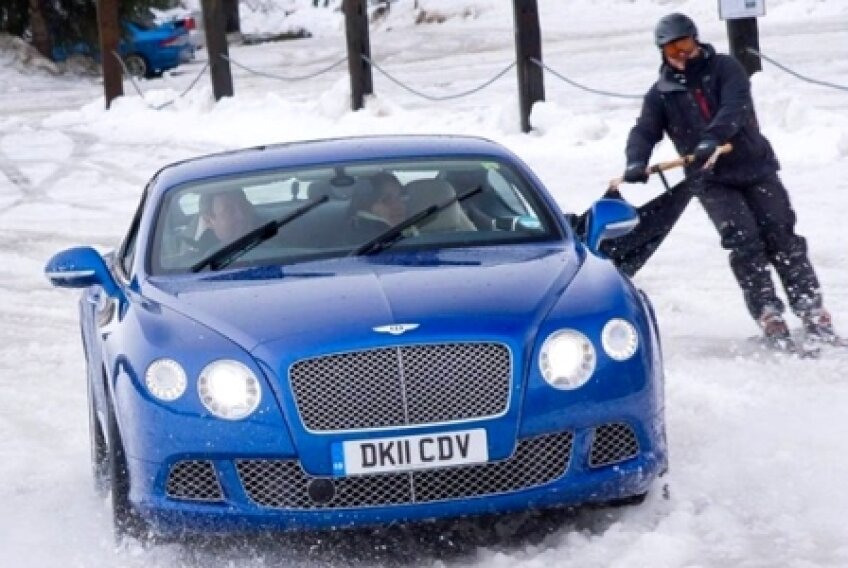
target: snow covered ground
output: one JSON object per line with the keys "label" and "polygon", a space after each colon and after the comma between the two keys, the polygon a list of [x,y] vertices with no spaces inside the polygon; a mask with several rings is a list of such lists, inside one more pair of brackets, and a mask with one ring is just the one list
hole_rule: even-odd
{"label": "snow covered ground", "polygon": [[[543,538],[475,547],[445,556],[438,536],[360,539],[344,534],[302,543],[270,539],[114,547],[107,502],[94,496],[89,477],[83,360],[76,325],[76,294],[51,289],[40,271],[55,250],[81,243],[113,248],[125,230],[146,180],[166,163],[203,153],[256,144],[367,133],[466,133],[490,137],[513,149],[535,169],[566,210],[582,211],[622,169],[624,141],[639,108],[639,101],[591,95],[546,74],[547,102],[535,107],[533,134],[520,134],[514,70],[475,96],[435,103],[409,94],[375,71],[375,96],[362,112],[350,112],[346,65],[308,81],[284,82],[233,68],[236,97],[214,104],[207,78],[165,110],[154,111],[125,84],[127,95],[104,112],[101,87],[95,79],[50,73],[50,68],[23,61],[14,47],[0,46],[0,393],[0,563],[4,566],[205,566],[419,564],[544,567],[848,567],[848,417],[848,353],[829,352],[816,362],[751,356],[747,338],[755,333],[714,232],[698,204],[693,203],[668,241],[635,280],[655,301],[665,344],[671,471],[646,502],[622,511],[583,511]],[[848,197],[848,92],[807,84],[767,64],[752,80],[761,123],[781,158],[784,175],[837,326],[848,333],[848,253],[844,234]],[[675,9],[692,15],[700,25],[702,39],[726,51],[726,32],[712,0],[540,0],[545,62],[564,75],[595,88],[640,95],[653,80],[659,60],[650,35],[656,18]],[[421,7],[448,17],[443,24],[415,25],[412,0],[399,0],[388,18],[372,28],[372,58],[396,77],[431,95],[455,94],[483,83],[514,60],[511,3],[504,0],[418,0]],[[767,16],[759,20],[762,52],[808,76],[848,86],[848,4],[842,0],[767,0]],[[305,75],[344,57],[343,24],[337,12],[310,9],[311,1],[244,1],[243,20],[256,30],[274,32],[282,9],[297,8],[298,24],[316,30],[313,39],[230,48],[231,58],[249,67],[284,76]],[[151,105],[169,101],[187,87],[203,65],[199,60],[142,87]],[[662,189],[655,183],[625,187],[625,196],[638,204]],[[674,151],[663,144],[654,157],[668,160]]]}

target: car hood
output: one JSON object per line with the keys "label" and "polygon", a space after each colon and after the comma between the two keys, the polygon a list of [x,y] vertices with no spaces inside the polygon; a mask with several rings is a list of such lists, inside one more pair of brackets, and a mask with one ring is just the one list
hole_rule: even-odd
{"label": "car hood", "polygon": [[158,292],[155,299],[230,338],[272,368],[278,369],[282,354],[303,356],[362,348],[399,339],[390,333],[377,333],[373,328],[397,324],[417,325],[402,341],[424,342],[436,338],[464,338],[477,333],[524,334],[534,329],[563,291],[579,267],[576,252],[569,247],[513,246],[471,250],[388,254],[302,263],[295,266],[252,269],[177,280],[151,280]]}
{"label": "car hood", "polygon": [[[285,418],[303,469],[316,475],[331,474],[333,447],[349,436],[365,435],[354,432],[317,433],[307,430],[300,417],[289,381],[289,370],[297,361],[323,355],[400,345],[463,342],[496,342],[507,346],[512,354],[514,369],[524,369],[527,351],[540,326],[579,270],[578,252],[565,246],[516,246],[473,250],[387,254],[304,263],[295,266],[251,269],[185,279],[160,286],[159,300],[235,341],[253,356],[267,376]],[[509,404],[507,414],[486,421],[486,429],[493,442],[489,448],[489,459],[504,459],[513,453],[521,404]],[[374,330],[397,323],[413,327],[399,336]],[[518,379],[511,384],[509,399],[518,400],[524,384]]]}

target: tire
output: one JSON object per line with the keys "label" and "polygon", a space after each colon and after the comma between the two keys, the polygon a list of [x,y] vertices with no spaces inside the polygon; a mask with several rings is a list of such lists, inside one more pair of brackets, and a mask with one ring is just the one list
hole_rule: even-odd
{"label": "tire", "polygon": [[103,432],[103,428],[97,415],[93,390],[93,387],[89,381],[88,396],[89,426],[89,436],[91,459],[91,466],[95,492],[101,497],[105,497],[109,491],[110,477],[109,449]]}
{"label": "tire", "polygon": [[149,538],[149,532],[147,524],[134,510],[129,498],[130,488],[130,477],[123,445],[120,434],[114,414],[114,409],[110,406],[108,410],[108,426],[109,442],[108,447],[109,477],[111,493],[111,501],[113,517],[113,527],[116,539],[121,540],[124,536],[143,540]]}
{"label": "tire", "polygon": [[150,68],[144,57],[138,54],[135,53],[127,55],[124,59],[124,63],[130,76],[137,78],[144,78],[150,76]]}

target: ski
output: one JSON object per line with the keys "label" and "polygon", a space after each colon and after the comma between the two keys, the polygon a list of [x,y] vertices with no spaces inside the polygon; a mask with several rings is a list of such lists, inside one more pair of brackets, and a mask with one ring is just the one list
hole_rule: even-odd
{"label": "ski", "polygon": [[801,359],[815,359],[820,357],[822,351],[819,345],[814,345],[791,338],[770,339],[760,336],[751,338],[763,351],[783,355],[794,357]]}
{"label": "ski", "polygon": [[807,343],[811,345],[827,347],[848,348],[848,339],[835,333],[830,333],[822,336],[807,334],[806,339]]}
{"label": "ski", "polygon": [[793,331],[792,336],[787,338],[771,339],[761,336],[750,337],[749,341],[754,344],[759,352],[781,355],[803,359],[817,359],[832,352],[834,354],[841,349],[848,348],[848,338],[835,334],[830,334],[822,336],[810,334],[801,329]]}
{"label": "ski", "polygon": [[784,339],[777,341],[772,341],[766,340],[767,347],[777,352],[786,353],[801,359],[814,359],[820,357],[821,353],[821,347],[792,339]]}

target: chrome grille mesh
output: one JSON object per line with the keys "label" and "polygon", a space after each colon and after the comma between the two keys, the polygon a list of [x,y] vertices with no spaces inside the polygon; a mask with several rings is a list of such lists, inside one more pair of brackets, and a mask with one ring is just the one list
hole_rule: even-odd
{"label": "chrome grille mesh", "polygon": [[520,442],[514,456],[506,460],[479,465],[439,470],[427,470],[414,473],[415,498],[417,502],[435,501],[493,494],[500,494],[545,484],[562,476],[567,469],[570,458],[572,442],[572,433],[562,433],[534,438]]}
{"label": "chrome grille mesh", "polygon": [[510,374],[510,357],[507,349],[502,346],[487,344],[450,344],[402,348],[403,377],[407,398],[409,424],[419,424],[466,419],[497,414],[505,410],[508,397]]}
{"label": "chrome grille mesh", "polygon": [[314,478],[304,472],[296,460],[237,460],[236,467],[240,480],[251,500],[264,507],[299,509],[312,509],[334,507],[360,507],[411,502],[411,488],[407,474],[398,474],[363,477],[350,477],[334,481],[336,495],[331,504],[315,503],[308,494],[308,485]]}
{"label": "chrome grille mesh", "polygon": [[294,364],[290,373],[293,389],[301,416],[307,428],[313,431],[387,427],[405,423],[402,386],[398,376],[398,349],[390,348],[322,357],[303,361]]}
{"label": "chrome grille mesh", "polygon": [[307,429],[320,431],[379,428],[445,422],[498,415],[506,411],[509,398],[511,360],[509,351],[504,345],[488,343],[456,343],[386,348],[325,356],[296,362],[290,370],[290,378],[299,413]]}
{"label": "chrome grille mesh", "polygon": [[169,497],[181,499],[203,501],[220,501],[224,498],[221,486],[213,465],[211,461],[202,460],[179,461],[170,468],[166,486],[166,493]]}
{"label": "chrome grille mesh", "polygon": [[600,467],[624,461],[639,454],[639,445],[634,430],[628,425],[621,423],[613,423],[598,427],[595,431],[588,464],[592,467]]}
{"label": "chrome grille mesh", "polygon": [[335,489],[335,497],[327,503],[316,503],[310,497],[307,489],[310,482],[315,479],[304,472],[296,460],[237,460],[236,466],[239,477],[249,498],[262,507],[293,509],[333,509],[429,502],[492,494],[507,493],[545,484],[555,480],[565,474],[570,460],[573,437],[569,431],[521,441],[513,456],[505,460],[474,466],[466,466],[401,473],[351,477],[332,479]]}

